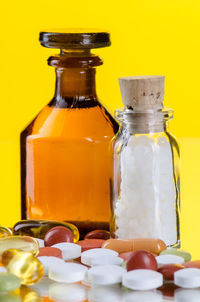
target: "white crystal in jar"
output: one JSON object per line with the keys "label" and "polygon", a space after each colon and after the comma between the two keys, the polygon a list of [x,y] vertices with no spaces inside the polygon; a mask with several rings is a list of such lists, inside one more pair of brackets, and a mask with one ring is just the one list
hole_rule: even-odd
{"label": "white crystal in jar", "polygon": [[162,239],[169,247],[177,242],[176,199],[176,194],[173,170],[172,153],[170,143],[167,138],[163,136],[155,140],[149,136],[145,135],[141,135],[137,136],[131,135],[126,146],[121,149],[121,177],[120,196],[116,203],[115,211],[116,221],[116,235],[120,238],[135,238],[139,237],[158,238]]}

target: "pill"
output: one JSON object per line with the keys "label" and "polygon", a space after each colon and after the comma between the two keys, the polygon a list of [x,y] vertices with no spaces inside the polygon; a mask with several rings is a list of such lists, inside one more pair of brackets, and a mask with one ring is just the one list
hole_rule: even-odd
{"label": "pill", "polygon": [[54,284],[55,283],[52,279],[51,281],[48,277],[43,277],[40,281],[35,284],[31,286],[31,290],[32,289],[38,293],[41,297],[48,297],[49,295],[49,291],[50,285]]}
{"label": "pill", "polygon": [[187,262],[183,265],[187,268],[200,268],[200,260],[195,260]]}
{"label": "pill", "polygon": [[169,264],[178,264],[183,265],[184,263],[184,259],[182,257],[173,255],[160,255],[162,256],[157,256],[156,259],[158,266],[159,269],[162,265]]}
{"label": "pill", "polygon": [[49,278],[55,281],[60,282],[69,283],[78,282],[84,280],[87,270],[88,270],[86,266],[76,263],[66,263],[62,264],[57,264],[56,266],[49,268]]}
{"label": "pill", "polygon": [[162,294],[158,292],[152,291],[128,291],[124,293],[123,298],[123,302],[163,302]]}
{"label": "pill", "polygon": [[126,271],[125,269],[119,266],[115,265],[104,265],[100,266],[94,266],[88,270],[88,274],[87,275],[88,281],[92,284],[104,285],[108,285],[117,284],[122,282],[122,276]]}
{"label": "pill", "polygon": [[160,255],[168,255],[166,254],[179,256],[183,258],[184,258],[185,263],[186,262],[191,260],[191,254],[189,252],[179,249],[174,248],[170,248],[168,249],[167,249],[161,252]]}
{"label": "pill", "polygon": [[1,272],[0,275],[0,292],[9,292],[13,291],[17,289],[21,286],[21,283],[20,278],[19,278],[13,274],[8,272]]}
{"label": "pill", "polygon": [[53,283],[49,288],[49,295],[50,299],[58,301],[81,301],[79,302],[86,300],[87,298],[87,288],[82,285],[78,284],[69,284],[57,283]]}
{"label": "pill", "polygon": [[184,266],[183,265],[175,264],[167,264],[162,266],[158,269],[158,273],[159,271],[163,276],[164,280],[174,280],[174,273],[179,270],[184,268]]}
{"label": "pill", "polygon": [[121,299],[123,299],[123,290],[122,292],[121,287],[118,283],[117,285],[104,286],[98,285],[93,285],[88,292],[88,301],[93,302],[125,302]]}
{"label": "pill", "polygon": [[0,238],[0,255],[2,255],[4,251],[8,250],[9,249],[18,249],[23,251],[30,252],[34,255],[37,255],[39,251],[39,245],[36,239],[26,236],[7,236],[9,237]]}
{"label": "pill", "polygon": [[7,272],[6,268],[2,266],[0,266],[0,272]]}
{"label": "pill", "polygon": [[196,268],[184,268],[174,273],[174,281],[175,285],[180,286],[178,287],[189,288],[195,288],[200,286],[200,269]]}
{"label": "pill", "polygon": [[200,300],[200,290],[198,289],[186,289],[180,288],[175,291],[175,301],[178,302],[199,302]]}
{"label": "pill", "polygon": [[106,240],[110,238],[110,232],[109,232],[105,230],[95,230],[93,231],[92,231],[86,234],[84,238],[85,239],[101,239]]}
{"label": "pill", "polygon": [[37,238],[44,239],[45,236],[48,231],[52,228],[58,226],[62,226],[67,228],[72,231],[73,235],[73,239],[76,243],[79,239],[79,232],[76,226],[70,223],[47,220],[21,220],[14,225],[13,229],[13,233],[16,235],[26,235],[31,236]]}
{"label": "pill", "polygon": [[48,256],[57,257],[62,259],[62,252],[59,248],[53,247],[42,247],[44,248],[40,248],[39,251],[38,257],[44,256]]}
{"label": "pill", "polygon": [[36,239],[38,243],[40,248],[44,247],[44,240],[39,238],[34,238]]}
{"label": "pill", "polygon": [[102,239],[88,239],[86,240],[81,240],[78,242],[76,243],[81,246],[82,252],[86,251],[87,250],[97,248],[101,248],[103,244],[106,241]]}
{"label": "pill", "polygon": [[44,276],[48,276],[49,268],[54,266],[58,264],[56,263],[63,263],[61,264],[65,263],[64,260],[61,259],[56,257],[46,256],[42,256],[38,257],[38,260],[42,263],[44,271]]}
{"label": "pill", "polygon": [[9,249],[2,254],[2,263],[6,268],[8,272],[12,273],[20,278],[22,284],[29,285],[33,284],[39,281],[42,277],[44,272],[43,267],[39,260],[35,257],[34,257],[32,253],[14,249]]}
{"label": "pill", "polygon": [[123,275],[123,279],[122,284],[126,287],[133,290],[150,290],[155,289],[163,285],[163,275],[158,272],[152,270],[140,269],[136,269],[138,270],[133,270],[128,272]]}
{"label": "pill", "polygon": [[157,271],[157,262],[154,256],[150,253],[140,250],[142,251],[137,251],[132,254],[127,261],[126,265],[127,271],[129,271],[137,269],[148,269]]}
{"label": "pill", "polygon": [[57,226],[55,227],[50,229],[46,234],[44,238],[45,247],[46,246],[50,246],[54,245],[58,243],[65,242],[73,242],[73,233],[68,228],[61,226]]}
{"label": "pill", "polygon": [[119,257],[112,255],[102,255],[100,256],[99,256],[92,258],[90,263],[91,266],[102,265],[110,264],[115,265],[120,265],[118,266],[122,265],[123,261],[123,259]]}
{"label": "pill", "polygon": [[77,245],[79,244],[69,243],[57,243],[59,244],[55,244],[53,247],[60,249],[62,252],[62,257],[65,261],[70,260],[72,260],[80,257],[81,255],[81,246]]}
{"label": "pill", "polygon": [[7,293],[6,295],[5,292],[2,296],[0,293],[0,301],[3,302],[22,302],[21,297],[19,295],[11,293]]}
{"label": "pill", "polygon": [[41,302],[41,298],[38,293],[31,288],[27,286],[21,286],[20,291],[21,301],[24,302]]}
{"label": "pill", "polygon": [[99,248],[94,248],[96,249],[91,249],[84,252],[82,252],[81,257],[81,262],[86,265],[91,266],[92,261],[95,257],[106,256],[104,255],[118,256],[118,253],[115,251],[107,249]]}
{"label": "pill", "polygon": [[163,241],[159,239],[143,238],[136,238],[134,239],[109,239],[104,242],[102,246],[103,248],[112,249],[118,252],[119,253],[123,253],[127,252],[140,250],[144,250],[148,252],[156,254],[160,254],[160,252],[166,249],[166,245]]}
{"label": "pill", "polygon": [[12,230],[6,227],[0,226],[0,238],[3,237],[5,237],[13,235],[12,231],[10,231]]}

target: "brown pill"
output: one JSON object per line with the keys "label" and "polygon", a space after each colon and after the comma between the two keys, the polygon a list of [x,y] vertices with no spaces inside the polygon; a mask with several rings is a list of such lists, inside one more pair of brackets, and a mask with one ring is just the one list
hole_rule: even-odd
{"label": "brown pill", "polygon": [[137,238],[133,239],[112,239],[106,240],[102,246],[102,248],[106,248],[114,250],[118,252],[119,253],[123,253],[131,251],[143,250],[154,254],[159,255],[162,251],[166,249],[166,245],[163,241],[159,239],[145,238]]}
{"label": "brown pill", "polygon": [[194,261],[189,261],[184,264],[184,267],[187,268],[200,268],[200,260],[192,260]]}
{"label": "brown pill", "polygon": [[173,264],[167,264],[162,266],[158,269],[158,273],[159,271],[163,276],[164,280],[174,280],[174,273],[179,270],[184,268],[184,266],[183,265]]}
{"label": "brown pill", "polygon": [[73,242],[73,233],[69,229],[62,226],[57,226],[55,227],[50,229],[46,234],[44,238],[44,242],[45,246],[51,246],[58,243],[65,242]]}
{"label": "brown pill", "polygon": [[76,243],[81,246],[81,251],[83,252],[90,249],[97,248],[101,248],[103,243],[106,241],[102,239],[87,239],[85,240],[81,240],[78,242]]}
{"label": "brown pill", "polygon": [[126,265],[127,271],[129,271],[137,269],[147,269],[157,271],[157,262],[155,256],[148,252],[142,250],[138,250],[131,255],[127,261]]}
{"label": "brown pill", "polygon": [[84,239],[101,239],[106,240],[110,238],[111,236],[110,237],[110,232],[109,232],[105,230],[95,230],[93,231],[92,231],[88,233],[85,235]]}
{"label": "brown pill", "polygon": [[62,259],[62,251],[60,249],[53,247],[44,247],[39,249],[39,254],[37,255],[38,257],[43,256],[48,256],[57,257]]}

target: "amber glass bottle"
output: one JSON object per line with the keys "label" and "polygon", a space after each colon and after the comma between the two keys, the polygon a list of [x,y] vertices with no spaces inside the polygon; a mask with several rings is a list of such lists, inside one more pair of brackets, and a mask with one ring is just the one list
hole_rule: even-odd
{"label": "amber glass bottle", "polygon": [[22,203],[22,219],[46,219],[66,221],[74,223],[78,227],[82,234],[95,228],[108,229],[110,214],[110,193],[112,189],[112,153],[111,140],[118,129],[118,124],[98,100],[95,87],[95,67],[101,65],[102,61],[98,56],[91,54],[90,49],[95,48],[109,46],[110,42],[109,34],[104,32],[63,32],[40,32],[40,41],[43,46],[61,49],[60,55],[49,57],[48,64],[56,68],[56,88],[54,97],[50,102],[21,134],[21,181]]}

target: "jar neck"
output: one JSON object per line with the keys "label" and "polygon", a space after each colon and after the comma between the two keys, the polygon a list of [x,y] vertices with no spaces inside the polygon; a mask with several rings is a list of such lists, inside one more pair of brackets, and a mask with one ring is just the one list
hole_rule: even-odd
{"label": "jar neck", "polygon": [[56,68],[56,86],[55,97],[62,98],[72,98],[76,97],[81,98],[81,97],[86,98],[96,98],[96,88],[95,75],[96,71],[95,68]]}
{"label": "jar neck", "polygon": [[168,126],[168,122],[173,116],[173,111],[170,109],[162,109],[164,110],[146,111],[140,112],[130,110],[120,111],[116,112],[116,118],[120,121],[121,131],[125,131],[129,133],[136,134],[161,133],[160,132],[168,131],[167,130]]}

